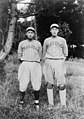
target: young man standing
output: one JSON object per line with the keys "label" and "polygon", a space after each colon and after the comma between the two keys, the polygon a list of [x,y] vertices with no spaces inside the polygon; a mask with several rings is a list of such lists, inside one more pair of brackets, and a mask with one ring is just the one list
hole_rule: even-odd
{"label": "young man standing", "polygon": [[53,87],[56,82],[56,84],[59,90],[60,98],[61,107],[66,107],[66,87],[65,82],[66,84],[65,77],[66,70],[64,62],[66,58],[68,55],[68,50],[67,46],[66,41],[64,38],[60,37],[57,35],[59,31],[59,27],[58,24],[52,24],[50,27],[50,31],[52,36],[48,38],[45,39],[43,47],[43,58],[45,61],[43,69],[44,74],[46,82],[47,82],[47,93],[49,105],[49,109],[50,109],[54,106],[53,95]]}
{"label": "young man standing", "polygon": [[42,74],[40,62],[41,57],[42,53],[42,47],[39,41],[35,40],[35,29],[32,27],[28,27],[26,30],[27,39],[19,43],[18,50],[18,57],[21,63],[18,71],[18,79],[19,83],[20,97],[20,103],[23,104],[24,102],[24,98],[25,92],[30,81],[31,79],[32,86],[34,91],[35,101],[36,108],[39,108],[39,92],[41,85],[41,78]]}

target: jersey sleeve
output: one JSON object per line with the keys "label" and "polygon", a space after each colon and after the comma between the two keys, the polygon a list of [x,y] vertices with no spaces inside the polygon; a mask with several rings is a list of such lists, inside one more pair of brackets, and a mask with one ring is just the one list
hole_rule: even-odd
{"label": "jersey sleeve", "polygon": [[68,55],[68,47],[66,41],[67,40],[64,40],[63,47],[63,53],[66,58]]}
{"label": "jersey sleeve", "polygon": [[42,46],[40,42],[39,43],[39,52],[40,60],[42,57]]}
{"label": "jersey sleeve", "polygon": [[45,38],[43,45],[43,56],[44,58],[47,50],[47,42]]}
{"label": "jersey sleeve", "polygon": [[22,45],[20,41],[18,48],[18,59],[21,59],[22,57]]}

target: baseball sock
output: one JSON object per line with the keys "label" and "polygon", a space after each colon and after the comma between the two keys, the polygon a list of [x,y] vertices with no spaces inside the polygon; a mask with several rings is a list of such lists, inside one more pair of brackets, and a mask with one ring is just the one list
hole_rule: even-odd
{"label": "baseball sock", "polygon": [[61,106],[65,105],[66,107],[66,89],[65,89],[61,91],[59,91],[60,96],[60,100]]}
{"label": "baseball sock", "polygon": [[21,92],[20,90],[20,101],[23,101],[24,99],[25,92]]}
{"label": "baseball sock", "polygon": [[47,93],[48,99],[49,104],[50,104],[54,105],[53,98],[53,89],[47,89]]}
{"label": "baseball sock", "polygon": [[35,105],[39,105],[39,91],[34,91],[35,101]]}

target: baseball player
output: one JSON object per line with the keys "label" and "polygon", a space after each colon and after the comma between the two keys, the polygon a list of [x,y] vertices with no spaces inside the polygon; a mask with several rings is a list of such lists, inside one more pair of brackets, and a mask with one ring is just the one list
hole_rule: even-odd
{"label": "baseball player", "polygon": [[57,35],[59,31],[59,27],[58,24],[52,24],[50,27],[50,31],[52,36],[48,38],[45,39],[43,47],[43,58],[45,61],[43,69],[43,74],[44,72],[45,79],[47,83],[47,93],[49,105],[49,109],[50,109],[54,106],[53,95],[53,88],[54,84],[56,84],[59,90],[60,97],[60,101],[62,108],[63,106],[66,107],[66,87],[65,82],[66,84],[65,77],[66,70],[64,62],[66,58],[68,55],[68,50],[67,46],[66,41],[64,38],[60,37]]}
{"label": "baseball player", "polygon": [[25,92],[30,81],[31,80],[32,85],[34,92],[35,100],[35,104],[38,109],[39,107],[39,92],[41,85],[41,78],[42,74],[40,62],[41,57],[42,53],[42,47],[39,41],[35,40],[35,29],[32,27],[28,27],[26,30],[27,39],[19,43],[18,50],[18,57],[21,63],[21,64],[18,71],[18,79],[19,83],[20,97],[20,103],[23,104],[24,102],[24,98]]}

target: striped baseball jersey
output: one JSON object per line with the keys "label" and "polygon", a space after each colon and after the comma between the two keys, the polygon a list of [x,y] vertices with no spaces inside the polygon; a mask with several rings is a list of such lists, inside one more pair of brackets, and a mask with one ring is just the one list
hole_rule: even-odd
{"label": "striped baseball jersey", "polygon": [[53,36],[50,37],[45,39],[43,47],[43,51],[45,52],[45,57],[48,58],[56,59],[59,58],[64,58],[64,57],[68,56],[68,48],[66,42],[67,41],[63,38],[58,36],[56,37],[51,37]]}
{"label": "striped baseball jersey", "polygon": [[42,51],[42,47],[39,41],[35,40],[29,41],[30,40],[25,40],[21,42],[20,41],[18,48],[18,58],[25,61],[40,61],[40,57],[41,58],[39,51],[40,53]]}

